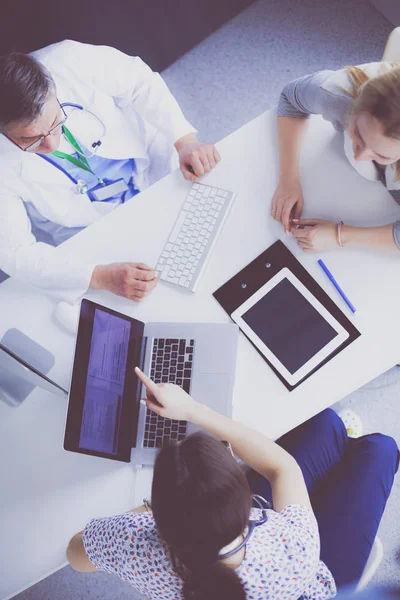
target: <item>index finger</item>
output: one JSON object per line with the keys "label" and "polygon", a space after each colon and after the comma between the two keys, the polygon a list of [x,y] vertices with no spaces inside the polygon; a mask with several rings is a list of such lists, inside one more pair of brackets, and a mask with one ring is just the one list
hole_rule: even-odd
{"label": "index finger", "polygon": [[285,206],[285,207],[282,211],[281,218],[281,222],[286,232],[290,231],[290,216],[291,210],[290,206]]}
{"label": "index finger", "polygon": [[318,225],[321,221],[321,219],[297,219],[293,218],[292,220],[295,225],[298,226],[308,226],[306,225],[313,226]]}
{"label": "index finger", "polygon": [[197,155],[193,155],[189,156],[188,161],[188,162],[190,166],[191,166],[193,170],[195,175],[200,176],[204,174],[204,169],[202,163]]}
{"label": "index finger", "polygon": [[137,269],[138,268],[143,270],[152,271],[154,270],[153,267],[151,267],[145,264],[145,263],[140,262],[138,263],[134,263]]}
{"label": "index finger", "polygon": [[213,152],[215,160],[218,162],[221,160],[221,157],[218,151],[215,146],[213,148]]}
{"label": "index finger", "polygon": [[156,273],[154,269],[143,269],[139,266],[137,266],[136,269],[136,274],[135,278],[139,280],[146,281],[151,281],[155,279],[156,277]]}
{"label": "index finger", "polygon": [[154,396],[159,390],[159,386],[149,377],[145,374],[141,370],[139,367],[135,367],[135,372],[140,381],[144,384],[147,390],[149,390]]}

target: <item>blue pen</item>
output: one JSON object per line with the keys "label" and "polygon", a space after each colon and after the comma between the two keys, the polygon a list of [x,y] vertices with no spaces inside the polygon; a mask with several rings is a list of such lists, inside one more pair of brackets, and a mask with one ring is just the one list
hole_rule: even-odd
{"label": "blue pen", "polygon": [[325,264],[321,259],[320,260],[319,258],[318,263],[331,282],[345,302],[352,312],[355,313],[356,309],[344,292],[339,285],[335,279],[333,275]]}

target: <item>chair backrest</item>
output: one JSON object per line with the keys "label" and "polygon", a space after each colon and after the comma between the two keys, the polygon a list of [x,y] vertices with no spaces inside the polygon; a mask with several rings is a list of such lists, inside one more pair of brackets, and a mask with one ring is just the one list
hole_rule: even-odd
{"label": "chair backrest", "polygon": [[361,592],[367,585],[375,574],[383,558],[383,546],[381,541],[377,536],[372,547],[368,560],[356,589],[356,592]]}
{"label": "chair backrest", "polygon": [[396,27],[389,36],[387,41],[382,59],[384,61],[391,61],[400,62],[400,27]]}

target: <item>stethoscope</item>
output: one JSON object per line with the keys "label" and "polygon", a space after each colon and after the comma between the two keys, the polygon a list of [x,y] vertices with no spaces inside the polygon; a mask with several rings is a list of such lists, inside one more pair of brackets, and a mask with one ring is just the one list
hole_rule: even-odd
{"label": "stethoscope", "polygon": [[253,504],[256,504],[256,508],[261,509],[261,516],[259,519],[249,520],[247,532],[242,541],[236,546],[236,540],[227,546],[221,549],[215,562],[229,558],[235,554],[247,544],[255,528],[267,522],[268,518],[268,511],[271,507],[270,503],[261,496],[257,494],[253,494],[252,497]]}
{"label": "stethoscope", "polygon": [[[107,131],[104,123],[96,114],[79,104],[70,102],[59,103],[66,118],[69,118],[64,109],[64,107],[71,107],[83,111],[85,111],[94,117],[100,124],[102,128],[102,133],[99,139],[91,144],[91,147],[95,150],[87,155],[86,155],[74,148],[74,151],[85,158],[93,157],[97,152],[102,143]],[[41,158],[42,158],[69,178],[74,184],[76,193],[85,194],[88,190],[88,186],[85,180],[81,179],[76,179],[65,169],[59,164],[53,161],[48,155],[40,154]],[[63,133],[63,138],[69,143],[64,134]]]}
{"label": "stethoscope", "polygon": [[[63,103],[59,103],[66,117],[67,117],[63,107],[70,107],[78,109],[86,112],[94,117],[100,124],[102,128],[102,133],[98,141],[92,142],[91,147],[95,150],[87,155],[86,155],[74,148],[77,153],[85,158],[89,158],[93,156],[97,153],[98,149],[101,145],[107,131],[104,122],[94,113],[88,109],[86,109],[81,105],[75,103],[69,102],[65,102]],[[64,135],[64,140],[69,141],[65,137]]]}

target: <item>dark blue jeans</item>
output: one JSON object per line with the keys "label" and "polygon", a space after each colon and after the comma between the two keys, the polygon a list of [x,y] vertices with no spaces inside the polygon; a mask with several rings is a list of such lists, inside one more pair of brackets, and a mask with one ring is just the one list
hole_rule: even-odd
{"label": "dark blue jeans", "polygon": [[[343,423],[333,410],[327,409],[279,439],[277,443],[296,459],[302,470],[319,528],[321,543],[321,559],[331,570],[338,588],[359,582],[370,553],[399,464],[399,451],[393,438],[380,434],[367,435],[357,439],[349,438]],[[272,502],[271,487],[266,479],[251,469],[247,474],[252,491]]]}

